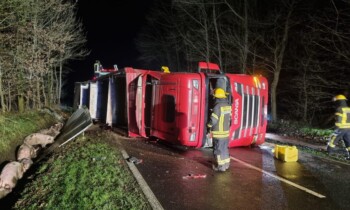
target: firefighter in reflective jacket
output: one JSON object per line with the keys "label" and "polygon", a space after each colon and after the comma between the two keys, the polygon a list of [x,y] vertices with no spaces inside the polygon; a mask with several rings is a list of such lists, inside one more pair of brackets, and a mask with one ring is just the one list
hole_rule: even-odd
{"label": "firefighter in reflective jacket", "polygon": [[213,152],[216,164],[213,164],[213,169],[216,171],[226,171],[229,167],[230,163],[230,159],[228,147],[229,137],[229,133],[231,121],[232,109],[231,105],[227,102],[226,94],[224,90],[220,88],[216,88],[214,92],[215,101],[209,121],[207,125],[208,129],[212,134],[213,140]]}
{"label": "firefighter in reflective jacket", "polygon": [[350,146],[350,107],[348,107],[346,97],[343,95],[338,95],[333,98],[333,100],[336,104],[336,112],[335,114],[336,120],[335,124],[336,128],[332,135],[331,135],[330,139],[328,143],[327,150],[328,153],[332,153],[332,151],[335,147],[339,140],[343,140],[345,144],[346,148],[345,147],[346,153],[346,159],[350,161],[350,154],[349,156]]}

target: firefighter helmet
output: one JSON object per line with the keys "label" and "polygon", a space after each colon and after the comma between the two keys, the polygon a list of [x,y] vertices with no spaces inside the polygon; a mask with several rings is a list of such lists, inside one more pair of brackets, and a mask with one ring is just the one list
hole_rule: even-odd
{"label": "firefighter helmet", "polygon": [[343,95],[339,94],[341,95],[336,95],[333,99],[333,101],[346,100],[348,99]]}
{"label": "firefighter helmet", "polygon": [[215,89],[214,93],[214,97],[219,98],[226,98],[226,96],[225,92],[222,88],[218,88],[216,89]]}

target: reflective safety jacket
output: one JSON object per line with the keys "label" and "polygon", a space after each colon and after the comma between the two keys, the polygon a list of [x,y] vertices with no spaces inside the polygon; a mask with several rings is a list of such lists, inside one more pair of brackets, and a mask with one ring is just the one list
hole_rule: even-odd
{"label": "reflective safety jacket", "polygon": [[212,111],[207,127],[211,129],[213,136],[213,138],[228,138],[229,136],[230,127],[231,121],[232,109],[231,105],[227,102],[227,99],[215,99],[217,100]]}
{"label": "reflective safety jacket", "polygon": [[337,110],[335,114],[336,116],[336,121],[335,126],[340,129],[349,129],[350,127],[350,107],[338,107]]}

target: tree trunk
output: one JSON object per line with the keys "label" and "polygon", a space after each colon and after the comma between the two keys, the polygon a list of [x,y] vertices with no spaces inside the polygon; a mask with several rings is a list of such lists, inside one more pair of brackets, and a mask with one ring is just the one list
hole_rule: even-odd
{"label": "tree trunk", "polygon": [[37,107],[35,108],[41,108],[42,106],[41,98],[40,87],[40,78],[41,77],[37,78],[37,84],[36,91],[37,101],[36,99],[37,103]]}
{"label": "tree trunk", "polygon": [[21,113],[23,113],[25,109],[25,106],[24,99],[23,95],[18,95],[18,111]]}
{"label": "tree trunk", "polygon": [[0,67],[0,98],[1,102],[0,100],[1,109],[3,113],[6,112],[6,109],[4,97],[3,86],[2,77],[2,73],[1,64]]}
{"label": "tree trunk", "polygon": [[277,98],[276,94],[279,79],[280,73],[282,69],[282,65],[284,57],[285,50],[287,45],[288,38],[290,26],[290,19],[293,9],[291,8],[288,13],[287,16],[286,21],[284,25],[284,29],[282,39],[277,45],[275,49],[275,55],[274,62],[275,66],[274,73],[274,77],[271,86],[271,104],[272,118],[273,122],[278,120],[277,111],[277,102],[276,104]]}
{"label": "tree trunk", "polygon": [[303,81],[303,97],[302,95],[304,102],[304,104],[303,109],[304,107],[303,113],[303,117],[302,117],[304,122],[307,122],[308,104],[308,96],[307,91],[308,87],[307,89],[306,74],[306,70],[304,69],[303,79],[302,83]]}
{"label": "tree trunk", "polygon": [[206,62],[210,62],[210,49],[209,40],[209,36],[208,32],[209,34],[208,28],[207,21],[205,18],[204,24],[205,28],[205,32],[206,48]]}
{"label": "tree trunk", "polygon": [[[59,79],[58,77],[59,82],[57,83],[59,83],[58,90],[58,95],[57,100],[58,98],[58,104],[60,104],[61,97],[62,91],[61,93],[62,89],[62,77],[63,65],[62,58],[61,58],[60,57],[60,61],[59,74]],[[62,57],[62,54],[61,56]]]}
{"label": "tree trunk", "polygon": [[55,100],[54,87],[54,68],[52,67],[50,67],[51,71],[49,73],[50,82],[50,86],[48,88],[48,104],[54,103],[52,102]]}
{"label": "tree trunk", "polygon": [[44,75],[41,75],[41,79],[40,77],[41,81],[42,87],[41,86],[42,94],[43,98],[44,106],[48,106],[48,101],[46,91],[44,80]]}
{"label": "tree trunk", "polygon": [[11,101],[12,103],[11,95],[11,91],[9,88],[7,95],[8,93],[7,107],[7,111],[12,111],[12,105]]}
{"label": "tree trunk", "polygon": [[241,72],[245,74],[246,72],[247,74],[247,60],[249,48],[248,45],[249,32],[248,31],[248,17],[247,4],[246,0],[244,2],[244,19],[242,20],[243,22],[243,37],[243,47],[242,51],[243,51],[241,56],[242,56],[242,66]]}
{"label": "tree trunk", "polygon": [[278,118],[277,115],[277,99],[276,95],[277,87],[278,84],[280,71],[277,71],[277,69],[274,73],[274,78],[271,84],[271,109],[272,121],[276,122]]}
{"label": "tree trunk", "polygon": [[219,32],[217,23],[216,16],[215,6],[213,6],[213,21],[215,29],[216,36],[217,42],[218,57],[219,63],[220,68],[223,69],[222,62],[221,45],[221,41]]}

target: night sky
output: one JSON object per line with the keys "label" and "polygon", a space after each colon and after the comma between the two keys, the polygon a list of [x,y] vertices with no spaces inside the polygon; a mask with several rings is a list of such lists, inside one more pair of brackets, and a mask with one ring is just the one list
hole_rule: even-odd
{"label": "night sky", "polygon": [[74,84],[77,82],[90,80],[93,76],[93,65],[96,60],[100,60],[104,68],[113,68],[113,64],[117,64],[119,68],[127,67],[144,68],[137,60],[139,55],[136,49],[135,40],[145,22],[145,18],[149,9],[152,4],[152,0],[119,0],[115,1],[107,0],[78,0],[78,8],[77,12],[78,18],[83,24],[87,39],[87,43],[86,47],[91,53],[82,60],[73,61],[69,63],[70,73],[66,76],[67,83],[63,88],[67,94],[63,97],[62,102],[68,105],[72,105],[73,101]]}
{"label": "night sky", "polygon": [[138,53],[135,46],[135,39],[140,31],[142,26],[145,22],[146,14],[153,1],[151,0],[120,0],[116,1],[104,0],[80,0],[78,3],[78,18],[82,21],[87,37],[87,49],[91,51],[90,55],[81,61],[74,62],[72,67],[75,72],[74,78],[78,81],[85,81],[93,74],[93,65],[96,60],[100,60],[104,68],[112,68],[114,64],[117,64],[119,68],[130,66],[137,68],[142,68],[142,64],[137,61]]}

